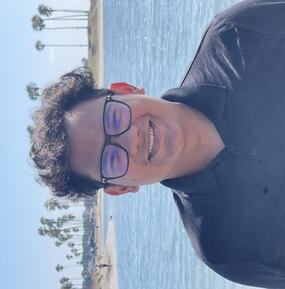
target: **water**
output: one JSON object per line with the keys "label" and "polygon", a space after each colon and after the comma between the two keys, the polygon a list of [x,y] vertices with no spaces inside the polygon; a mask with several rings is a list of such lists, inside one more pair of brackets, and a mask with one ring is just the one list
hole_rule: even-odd
{"label": "water", "polygon": [[[104,17],[105,85],[115,81],[126,81],[144,87],[148,95],[158,96],[168,89],[178,86],[195,53],[206,25],[216,13],[239,1],[231,0],[191,0],[163,0],[157,1],[147,0],[143,1],[135,0],[106,0],[104,4]],[[118,260],[119,289],[156,289],[160,288],[169,289],[197,289],[250,288],[245,286],[238,285],[224,279],[207,268],[195,255],[176,209],[170,190],[158,184],[142,187],[139,193],[116,198],[105,196],[106,216],[112,211],[116,230],[116,241]]]}

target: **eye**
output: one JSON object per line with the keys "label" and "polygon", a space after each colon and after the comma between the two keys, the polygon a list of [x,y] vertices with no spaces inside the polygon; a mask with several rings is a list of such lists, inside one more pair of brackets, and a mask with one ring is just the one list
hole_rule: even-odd
{"label": "eye", "polygon": [[115,167],[115,163],[117,156],[116,151],[114,150],[111,155],[110,163],[111,165],[111,170],[114,171]]}
{"label": "eye", "polygon": [[121,117],[121,113],[118,112],[116,108],[113,113],[112,123],[114,128],[117,129],[120,127]]}
{"label": "eye", "polygon": [[118,165],[118,152],[117,148],[111,145],[105,148],[103,155],[103,161],[102,166],[104,175],[108,176],[108,175],[112,174],[110,175],[112,176]]}
{"label": "eye", "polygon": [[117,128],[117,124],[118,126],[117,121],[117,113],[115,109],[113,112],[113,114],[112,123],[114,128]]}
{"label": "eye", "polygon": [[106,145],[104,149],[102,159],[102,172],[104,177],[111,178],[116,177],[124,175],[127,169],[128,163],[127,155],[125,151],[118,147],[113,145]]}

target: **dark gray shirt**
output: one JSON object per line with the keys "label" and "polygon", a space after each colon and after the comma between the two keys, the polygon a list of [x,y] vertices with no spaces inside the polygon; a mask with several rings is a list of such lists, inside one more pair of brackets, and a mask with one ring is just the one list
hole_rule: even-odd
{"label": "dark gray shirt", "polygon": [[183,222],[196,252],[200,259],[219,274],[232,281],[248,285],[271,288],[285,288],[285,1],[255,1],[242,2],[216,16],[207,29],[194,59],[186,75],[180,88],[170,90],[163,95],[163,99],[179,102],[198,109],[214,123],[226,147],[212,161],[206,168],[194,174],[174,179],[164,180],[162,184],[174,189],[174,198],[179,209]]}

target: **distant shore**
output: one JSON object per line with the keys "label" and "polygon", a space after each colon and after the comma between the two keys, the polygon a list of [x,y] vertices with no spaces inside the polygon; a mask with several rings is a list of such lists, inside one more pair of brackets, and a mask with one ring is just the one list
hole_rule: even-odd
{"label": "distant shore", "polygon": [[103,45],[104,41],[103,36],[103,0],[90,0],[90,5],[88,25],[88,65],[93,73],[95,80],[96,86],[103,87],[104,79],[104,50]]}
{"label": "distant shore", "polygon": [[[108,225],[107,239],[104,243],[104,230],[103,215],[104,209],[103,196],[104,192],[100,189],[96,196],[96,203],[94,207],[94,212],[95,226],[94,231],[96,246],[96,255],[94,265],[94,270],[92,276],[92,289],[118,289],[117,280],[117,269],[115,245],[115,232],[112,217],[110,217]],[[103,0],[91,0],[90,3],[89,19],[88,24],[88,44],[89,48],[88,57],[88,64],[94,76],[96,87],[103,87],[104,83],[104,62],[103,39]]]}
{"label": "distant shore", "polygon": [[104,205],[103,202],[103,193],[101,189],[97,195],[97,202],[94,209],[95,215],[95,237],[97,249],[97,254],[96,254],[94,271],[92,276],[93,284],[92,289],[118,289],[117,270],[117,259],[115,247],[115,233],[114,224],[111,215],[109,218],[106,242],[104,243],[103,210]]}

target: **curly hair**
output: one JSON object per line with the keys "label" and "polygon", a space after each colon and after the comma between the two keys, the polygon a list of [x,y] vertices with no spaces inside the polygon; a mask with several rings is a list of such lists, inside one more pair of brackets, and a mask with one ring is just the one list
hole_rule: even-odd
{"label": "curly hair", "polygon": [[39,109],[34,112],[32,116],[34,124],[34,129],[31,142],[30,156],[34,162],[35,166],[38,170],[38,181],[47,185],[55,195],[62,196],[81,197],[85,195],[94,195],[98,189],[104,187],[104,184],[73,172],[70,167],[69,162],[69,154],[70,150],[64,116],[66,112],[70,110],[78,104],[89,99],[103,97],[108,95],[112,92],[107,89],[98,89],[94,87],[94,79],[91,71],[87,68],[78,68],[60,77],[59,81],[49,86],[43,90],[41,98],[41,105]]}

